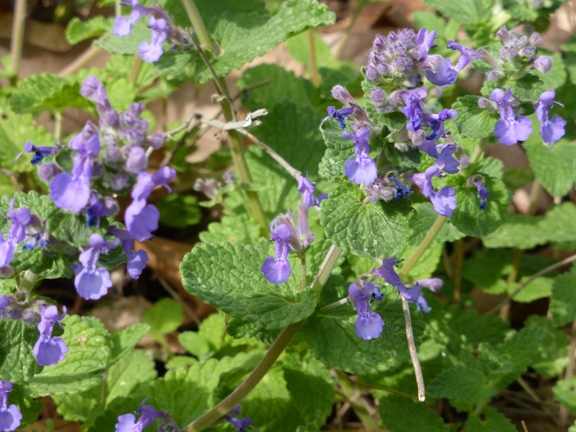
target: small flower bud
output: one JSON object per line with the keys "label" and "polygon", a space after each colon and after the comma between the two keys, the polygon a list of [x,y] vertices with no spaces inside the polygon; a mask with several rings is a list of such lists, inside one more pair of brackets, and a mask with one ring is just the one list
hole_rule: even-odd
{"label": "small flower bud", "polygon": [[537,70],[543,73],[547,73],[551,70],[552,64],[552,60],[550,57],[546,56],[537,56],[532,62],[532,66]]}
{"label": "small flower bud", "polygon": [[61,171],[58,167],[54,162],[50,162],[42,164],[38,168],[38,174],[40,179],[45,183],[51,183],[51,182],[55,176],[61,173]]}

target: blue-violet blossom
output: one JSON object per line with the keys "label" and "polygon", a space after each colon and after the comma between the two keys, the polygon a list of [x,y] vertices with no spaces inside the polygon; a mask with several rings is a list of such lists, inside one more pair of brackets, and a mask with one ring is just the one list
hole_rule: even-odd
{"label": "blue-violet blossom", "polygon": [[524,141],[529,137],[532,132],[532,121],[526,117],[522,116],[516,117],[512,104],[515,100],[510,88],[507,88],[505,93],[502,89],[495,89],[490,96],[490,100],[495,101],[499,108],[501,119],[495,124],[494,134],[502,144],[509,145],[513,145],[520,141]]}
{"label": "blue-violet blossom", "polygon": [[466,65],[471,61],[479,58],[484,55],[472,49],[468,48],[448,39],[447,49],[456,50],[460,52],[460,57],[455,65],[448,59],[444,60],[440,68],[435,72],[428,70],[426,74],[427,79],[435,85],[444,87],[455,83],[457,79],[459,71],[463,70]]}
{"label": "blue-violet blossom", "polygon": [[364,281],[365,286],[363,289],[355,282],[350,285],[348,290],[349,298],[353,303],[358,313],[358,317],[356,321],[356,333],[361,338],[367,340],[378,338],[382,332],[384,327],[384,322],[381,317],[377,312],[372,312],[370,308],[370,301],[374,290],[380,291],[369,281]]}
{"label": "blue-violet blossom", "polygon": [[136,417],[130,413],[119,416],[118,421],[115,426],[115,432],[142,432],[147,427],[151,425],[155,420],[164,416],[164,414],[158,411],[152,406],[145,405],[147,398],[142,403],[141,408],[134,410],[141,416],[136,422]]}
{"label": "blue-violet blossom", "polygon": [[4,381],[0,379],[0,431],[5,431],[7,432],[16,430],[20,425],[22,419],[22,415],[18,407],[14,404],[8,405],[8,393],[12,390],[13,386],[12,382],[8,381]]}
{"label": "blue-violet blossom", "polygon": [[73,263],[72,265],[75,272],[75,286],[79,295],[86,300],[91,299],[96,300],[104,296],[112,285],[110,277],[109,271],[104,268],[97,266],[100,255],[107,252],[118,245],[118,239],[111,242],[106,242],[102,236],[95,233],[90,236],[89,241],[89,246],[80,254],[79,260],[82,264]]}
{"label": "blue-violet blossom", "polygon": [[345,165],[345,174],[351,181],[357,184],[371,184],[377,177],[377,166],[375,161],[368,155],[369,151],[369,146],[368,139],[370,135],[370,131],[369,127],[363,127],[354,134],[351,134],[346,132],[342,132],[342,138],[354,140],[354,150],[357,158],[350,158]]}
{"label": "blue-violet blossom", "polygon": [[290,248],[289,244],[292,239],[291,229],[288,225],[284,223],[276,225],[274,220],[270,226],[271,232],[271,239],[275,241],[276,257],[269,256],[264,262],[261,268],[265,278],[272,283],[278,284],[286,282],[290,276],[291,272],[290,264],[287,258]]}
{"label": "blue-violet blossom", "polygon": [[56,365],[59,361],[63,360],[65,355],[68,351],[67,345],[61,337],[52,337],[53,330],[56,323],[62,327],[61,320],[65,317],[67,310],[64,306],[62,315],[58,314],[57,306],[53,305],[48,307],[44,306],[40,307],[41,320],[38,326],[40,336],[33,350],[36,360],[41,366]]}
{"label": "blue-violet blossom", "polygon": [[549,145],[560,140],[565,135],[565,130],[566,120],[556,115],[549,119],[548,111],[554,103],[561,105],[560,103],[555,101],[555,93],[554,89],[551,89],[542,93],[538,101],[534,106],[538,118],[541,124],[540,131],[541,136],[544,142]]}

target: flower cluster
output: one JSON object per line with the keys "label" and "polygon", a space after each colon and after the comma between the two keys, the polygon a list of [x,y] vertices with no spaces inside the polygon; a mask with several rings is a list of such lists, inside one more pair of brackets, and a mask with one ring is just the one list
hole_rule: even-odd
{"label": "flower cluster", "polygon": [[393,286],[398,290],[399,294],[407,300],[413,302],[415,302],[419,311],[429,312],[431,309],[422,293],[422,289],[423,287],[435,292],[441,288],[443,284],[442,280],[437,278],[423,279],[416,281],[414,286],[408,289],[401,280],[394,268],[399,262],[395,257],[383,259],[382,266],[374,270],[373,269],[373,274],[382,278],[389,284]]}
{"label": "flower cluster", "polygon": [[[50,196],[58,208],[85,216],[87,227],[100,227],[100,218],[115,216],[120,209],[114,196],[128,192],[137,177],[137,182],[131,193],[133,200],[126,210],[125,217],[126,230],[111,228],[107,233],[118,238],[108,242],[99,234],[93,234],[79,257],[80,264],[74,264],[75,285],[80,296],[86,299],[100,299],[112,284],[108,270],[98,266],[99,257],[121,243],[128,257],[128,275],[133,278],[138,278],[148,259],[145,251],[133,251],[134,240],[144,241],[152,238],[152,232],[158,228],[159,213],[155,206],[147,202],[155,187],[162,186],[169,190],[168,184],[176,175],[175,169],[165,166],[153,174],[146,172],[148,162],[147,153],[162,146],[164,134],[148,134],[149,122],[140,118],[145,106],[140,103],[132,103],[127,111],[119,113],[112,108],[103,84],[94,76],[88,76],[81,87],[81,94],[95,103],[100,121],[98,126],[89,121],[81,132],[71,139],[67,146],[73,156],[73,164],[71,172],[62,171],[54,161],[46,161],[39,168],[43,180],[50,184]],[[34,152],[33,163],[38,163],[48,156],[54,155],[58,149],[36,147],[29,143],[27,151]],[[34,227],[36,243],[45,246],[49,238],[38,222],[31,219],[27,224]],[[18,223],[23,224],[23,215],[18,217]]]}
{"label": "flower cluster", "polygon": [[11,381],[4,381],[0,379],[0,431],[7,431],[7,432],[16,430],[20,425],[22,419],[22,415],[18,407],[14,404],[8,406],[8,393],[12,391],[13,385]]}
{"label": "flower cluster", "polygon": [[164,42],[169,41],[174,45],[179,46],[186,50],[189,49],[191,41],[189,33],[177,28],[168,14],[158,5],[147,7],[138,4],[138,0],[129,0],[120,4],[132,8],[129,17],[123,16],[116,17],[113,33],[120,38],[129,35],[132,31],[134,24],[143,17],[150,15],[148,26],[152,31],[150,42],[144,40],[139,46],[139,52],[142,59],[150,63],[157,62],[164,52],[162,46]]}

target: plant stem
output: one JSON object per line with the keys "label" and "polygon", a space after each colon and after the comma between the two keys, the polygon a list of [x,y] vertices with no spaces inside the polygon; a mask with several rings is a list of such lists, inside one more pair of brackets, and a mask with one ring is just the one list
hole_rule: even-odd
{"label": "plant stem", "polygon": [[70,74],[74,73],[83,67],[100,53],[102,49],[95,47],[90,47],[85,51],[71,63],[58,72],[57,75],[60,77],[65,77]]}
{"label": "plant stem", "polygon": [[136,84],[136,83],[143,61],[139,56],[135,56],[134,59],[132,66],[129,72],[128,79],[128,81],[134,84]]}
{"label": "plant stem", "polygon": [[304,290],[306,286],[306,259],[305,254],[301,256],[301,280],[300,291]]}
{"label": "plant stem", "polygon": [[342,248],[332,245],[325,258],[312,284],[312,288],[316,293],[318,297],[322,289],[330,276],[333,269],[342,252]]}
{"label": "plant stem", "polygon": [[522,283],[519,286],[509,297],[505,299],[489,311],[488,314],[492,314],[498,312],[501,308],[512,300],[515,295],[516,295],[536,279],[558,268],[573,262],[576,261],[576,254],[571,256],[542,270],[538,272]]}
{"label": "plant stem", "polygon": [[61,112],[56,112],[54,115],[54,137],[56,141],[61,141],[62,123],[63,117]]}
{"label": "plant stem", "polygon": [[479,141],[471,157],[467,168],[463,172],[468,178],[471,172],[472,172],[479,161],[484,152],[485,148],[487,144],[487,139],[482,137]]}
{"label": "plant stem", "polygon": [[[197,45],[192,37],[192,42],[195,46],[198,53],[213,76],[214,83],[218,92],[224,99],[220,103],[226,122],[236,122],[236,113],[226,85],[225,81],[218,76],[202,51],[202,47]],[[252,183],[252,178],[242,150],[241,139],[241,135],[234,131],[229,131],[229,141],[233,162],[235,167],[238,172],[240,180],[243,184],[248,185]],[[260,227],[261,234],[266,237],[270,234],[267,219],[262,208],[259,198],[256,192],[248,189],[245,191],[246,199],[246,205],[248,212],[257,222]],[[193,0],[184,0],[184,4],[190,20],[200,39],[201,43],[205,44],[209,36],[203,21],[195,5]]]}
{"label": "plant stem", "polygon": [[443,216],[438,216],[434,223],[418,247],[407,261],[399,272],[399,276],[402,278],[406,277],[410,271],[421,257],[425,251],[430,245],[434,239],[441,229],[443,225],[447,220],[447,218]]}
{"label": "plant stem", "polygon": [[403,313],[405,321],[405,326],[406,334],[411,360],[413,364],[418,391],[418,399],[420,402],[424,402],[426,398],[425,391],[425,387],[422,370],[420,365],[414,340],[411,319],[409,303],[407,299],[401,296]]}
{"label": "plant stem", "polygon": [[309,55],[310,69],[312,81],[315,87],[320,87],[322,82],[318,67],[317,60],[315,42],[315,33],[313,29],[308,29],[308,39]]}
{"label": "plant stem", "polygon": [[221,417],[225,415],[241,401],[260,381],[273,365],[292,339],[296,334],[304,321],[300,321],[285,328],[269,349],[264,357],[244,382],[231,394],[217,405],[206,413],[194,421],[187,429],[188,432],[195,432],[200,431],[208,427]]}
{"label": "plant stem", "polygon": [[455,257],[454,263],[455,267],[454,276],[454,302],[459,303],[461,299],[462,270],[463,258],[463,242],[461,238],[454,243],[455,247],[454,253]]}
{"label": "plant stem", "polygon": [[20,289],[26,291],[30,293],[31,292],[38,277],[39,276],[30,270],[26,270],[20,284]]}
{"label": "plant stem", "polygon": [[337,308],[348,303],[349,303],[348,297],[345,297],[345,298],[325,306],[318,310],[318,314],[321,314],[333,309]]}
{"label": "plant stem", "polygon": [[15,85],[18,80],[22,53],[24,34],[27,11],[27,0],[16,0],[14,17],[12,25],[10,55],[11,53],[11,71],[13,75],[11,79],[11,84]]}
{"label": "plant stem", "polygon": [[345,372],[336,371],[336,377],[343,394],[350,405],[363,424],[365,430],[378,430],[378,425],[368,411],[365,404],[366,402],[360,393],[349,379]]}
{"label": "plant stem", "polygon": [[191,22],[193,28],[199,40],[201,45],[213,51],[217,51],[215,45],[211,37],[195,3],[194,0],[183,0],[183,5],[186,11]]}

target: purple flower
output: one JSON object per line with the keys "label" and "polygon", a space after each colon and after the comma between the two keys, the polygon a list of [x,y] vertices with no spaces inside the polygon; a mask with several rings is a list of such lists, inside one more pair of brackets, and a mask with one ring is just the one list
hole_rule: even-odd
{"label": "purple flower", "polygon": [[246,432],[245,427],[253,425],[251,419],[247,417],[240,419],[238,417],[241,412],[241,408],[238,404],[223,417],[229,422],[240,432]]}
{"label": "purple flower", "polygon": [[158,228],[159,220],[159,210],[153,205],[147,204],[145,200],[134,200],[127,208],[125,212],[125,225],[128,230],[137,240],[142,241],[148,240],[152,238],[152,232]]}
{"label": "purple flower", "polygon": [[328,113],[328,117],[330,117],[336,119],[343,130],[344,130],[346,126],[344,121],[346,117],[354,113],[354,108],[350,107],[340,108],[342,109],[336,110],[334,106],[329,106],[327,109]]}
{"label": "purple flower", "polygon": [[315,187],[315,183],[308,180],[308,175],[304,176],[300,176],[297,189],[301,195],[304,205],[308,208],[315,206],[319,204],[319,202],[314,195]]}
{"label": "purple flower", "polygon": [[436,212],[440,215],[447,217],[451,217],[452,214],[456,207],[456,191],[452,188],[448,186],[444,186],[441,190],[432,194],[430,198]]}
{"label": "purple flower", "polygon": [[141,408],[134,410],[141,415],[137,422],[135,416],[131,413],[122,415],[118,417],[118,421],[115,426],[115,432],[142,432],[146,427],[151,426],[156,419],[164,417],[164,414],[158,411],[152,406],[145,405],[147,398],[142,403]]}
{"label": "purple flower", "polygon": [[423,112],[421,108],[420,104],[427,94],[426,90],[423,88],[418,88],[408,92],[401,95],[406,104],[406,106],[403,111],[403,112],[409,120],[406,128],[411,131],[415,131],[419,130],[422,126],[422,122]]}
{"label": "purple flower", "polygon": [[37,362],[42,366],[56,365],[58,362],[63,360],[65,355],[68,351],[66,344],[60,337],[52,337],[53,328],[56,323],[62,328],[61,320],[66,316],[66,307],[63,307],[63,311],[62,316],[58,314],[57,306],[40,307],[41,320],[38,326],[40,336],[33,350]]}
{"label": "purple flower", "polygon": [[138,4],[138,0],[130,0],[121,3],[122,5],[132,7],[132,10],[130,14],[129,18],[122,16],[116,18],[114,27],[113,28],[113,32],[116,36],[121,37],[126,36],[130,34],[135,23],[141,18],[151,13],[153,9],[142,6]]}
{"label": "purple flower", "polygon": [[50,195],[56,206],[78,213],[88,204],[91,196],[91,180],[93,168],[93,159],[98,156],[100,149],[100,142],[98,136],[90,132],[86,133],[90,127],[88,124],[84,131],[73,138],[69,143],[69,147],[77,151],[78,153],[75,158],[73,170],[71,174],[66,172],[61,173],[55,176],[50,186],[51,191]]}
{"label": "purple flower", "polygon": [[399,262],[398,262],[395,257],[384,259],[381,267],[377,268],[372,272],[377,276],[382,277],[387,283],[397,288],[399,294],[407,300],[417,304],[418,310],[428,312],[431,310],[422,294],[422,286],[426,286],[432,290],[438,286],[438,280],[422,280],[425,285],[421,285],[417,284],[410,289],[405,286],[396,272],[394,268]]}
{"label": "purple flower", "polygon": [[112,108],[104,86],[96,76],[88,76],[83,82],[80,93],[85,97],[96,104],[97,110],[101,120],[101,124],[108,126],[115,127],[119,127],[119,118],[118,113],[114,110]]}
{"label": "purple flower", "polygon": [[166,166],[159,169],[153,174],[146,172],[139,173],[137,183],[132,191],[131,195],[134,200],[147,200],[154,189],[158,186],[162,186],[170,192],[171,190],[168,184],[176,175],[176,171],[170,167]]}
{"label": "purple flower", "polygon": [[164,19],[150,16],[148,27],[152,29],[152,33],[151,42],[144,41],[140,44],[139,49],[140,55],[142,59],[150,63],[154,63],[160,58],[163,53],[162,45],[168,38],[171,32],[170,24]]}
{"label": "purple flower", "polygon": [[[44,157],[56,154],[61,148],[58,144],[54,147],[44,146],[38,146],[33,145],[29,140],[24,147],[24,152],[29,153],[35,153],[31,160],[31,165],[37,165]],[[19,157],[21,153],[17,156]]]}
{"label": "purple flower", "polygon": [[443,87],[455,83],[457,79],[459,71],[463,70],[466,65],[473,60],[482,57],[482,54],[476,51],[461,45],[453,41],[449,40],[446,48],[459,51],[461,55],[456,65],[452,65],[451,61],[447,59],[444,61],[438,71],[434,72],[430,71],[426,71],[426,76],[430,82],[438,86],[442,86]]}
{"label": "purple flower", "polygon": [[509,145],[513,145],[520,141],[524,141],[529,137],[532,132],[531,124],[531,120],[523,116],[516,118],[512,103],[515,100],[510,88],[507,88],[505,93],[500,89],[495,89],[490,96],[490,100],[496,102],[499,108],[501,119],[495,124],[494,134],[502,144]]}
{"label": "purple flower", "polygon": [[346,88],[340,85],[335,85],[331,92],[332,96],[337,100],[346,105],[353,108],[353,113],[348,115],[356,120],[353,126],[354,130],[357,130],[365,126],[369,126],[371,123],[366,112],[363,107],[361,107],[351,95]]}
{"label": "purple flower", "polygon": [[456,150],[457,146],[453,144],[443,144],[436,147],[441,150],[438,157],[435,162],[435,164],[439,169],[443,170],[448,173],[453,174],[458,173],[458,168],[460,164],[453,156],[454,151]]}
{"label": "purple flower", "polygon": [[5,431],[7,432],[16,430],[20,425],[22,419],[22,415],[18,407],[14,404],[8,406],[8,393],[12,390],[13,386],[12,382],[8,381],[4,381],[0,379],[0,431]]}
{"label": "purple flower", "polygon": [[377,166],[374,160],[368,156],[369,148],[368,139],[370,135],[370,129],[367,127],[363,127],[353,135],[346,132],[342,132],[342,137],[346,139],[350,139],[354,140],[354,150],[357,157],[349,159],[345,165],[345,173],[351,181],[357,184],[371,184],[377,177]]}
{"label": "purple flower", "polygon": [[413,190],[405,185],[399,180],[395,177],[390,175],[390,179],[392,179],[396,186],[396,200],[398,201],[404,198],[405,197],[409,199],[413,192]]}
{"label": "purple flower", "polygon": [[561,105],[560,103],[555,101],[555,93],[554,89],[551,89],[542,93],[538,101],[534,106],[538,118],[541,124],[540,131],[541,136],[544,142],[549,145],[560,140],[564,136],[566,121],[562,118],[556,115],[551,119],[549,119],[549,110],[554,103]]}
{"label": "purple flower", "polygon": [[365,281],[365,286],[363,290],[357,283],[352,283],[349,287],[348,293],[350,298],[354,305],[358,313],[358,317],[356,321],[356,332],[359,337],[366,340],[374,339],[379,337],[383,330],[384,322],[379,314],[375,312],[371,312],[369,298],[371,297],[373,290],[377,288],[368,281]]}
{"label": "purple flower", "polygon": [[265,278],[272,283],[279,284],[287,281],[290,276],[291,272],[290,264],[287,258],[290,249],[289,244],[292,238],[290,226],[283,223],[275,226],[274,221],[271,225],[271,237],[274,242],[275,240],[276,257],[275,258],[271,256],[265,260],[261,268]]}
{"label": "purple flower", "polygon": [[546,56],[539,56],[535,58],[534,58],[531,63],[534,68],[539,71],[543,73],[547,73],[551,70],[552,66],[552,60],[550,57]]}
{"label": "purple flower", "polygon": [[75,286],[79,295],[83,298],[96,300],[102,297],[112,285],[109,272],[103,268],[97,268],[99,258],[102,253],[106,253],[111,249],[117,246],[118,240],[111,242],[106,242],[102,236],[98,234],[92,234],[89,239],[89,246],[80,254],[79,258],[81,265],[74,263],[73,266],[75,273]]}
{"label": "purple flower", "polygon": [[8,217],[11,221],[11,226],[8,235],[8,239],[16,243],[18,243],[25,239],[26,235],[26,228],[35,222],[36,217],[32,215],[27,208],[21,208],[14,211],[15,200],[11,200],[9,209],[9,213]]}
{"label": "purple flower", "polygon": [[417,143],[417,145],[421,151],[423,151],[432,157],[437,158],[438,156],[438,152],[435,143],[444,135],[444,122],[449,119],[456,117],[457,114],[455,110],[451,109],[445,109],[436,114],[424,114],[423,117],[425,122],[430,126],[431,132],[421,143]]}
{"label": "purple flower", "polygon": [[0,296],[0,318],[2,317],[4,310],[5,309],[9,306],[10,302],[10,301],[9,297],[5,296]]}
{"label": "purple flower", "polygon": [[4,235],[0,234],[0,269],[7,267],[13,259],[13,254],[17,243],[13,240],[9,238],[4,239]]}
{"label": "purple flower", "polygon": [[118,213],[118,204],[114,198],[109,197],[105,197],[101,200],[96,193],[92,193],[90,202],[90,206],[86,208],[86,215],[87,223],[86,223],[88,227],[99,227],[101,217],[113,216]]}
{"label": "purple flower", "polygon": [[121,241],[123,248],[126,253],[128,258],[127,263],[127,271],[129,276],[133,279],[138,279],[146,265],[149,258],[146,252],[142,250],[136,251],[133,250],[135,237],[128,231],[112,227],[108,229],[109,233],[116,237]]}
{"label": "purple flower", "polygon": [[480,178],[474,178],[473,182],[477,188],[477,195],[480,201],[480,209],[483,210],[486,208],[487,203],[487,199],[490,194],[490,191],[484,187],[484,185]]}

